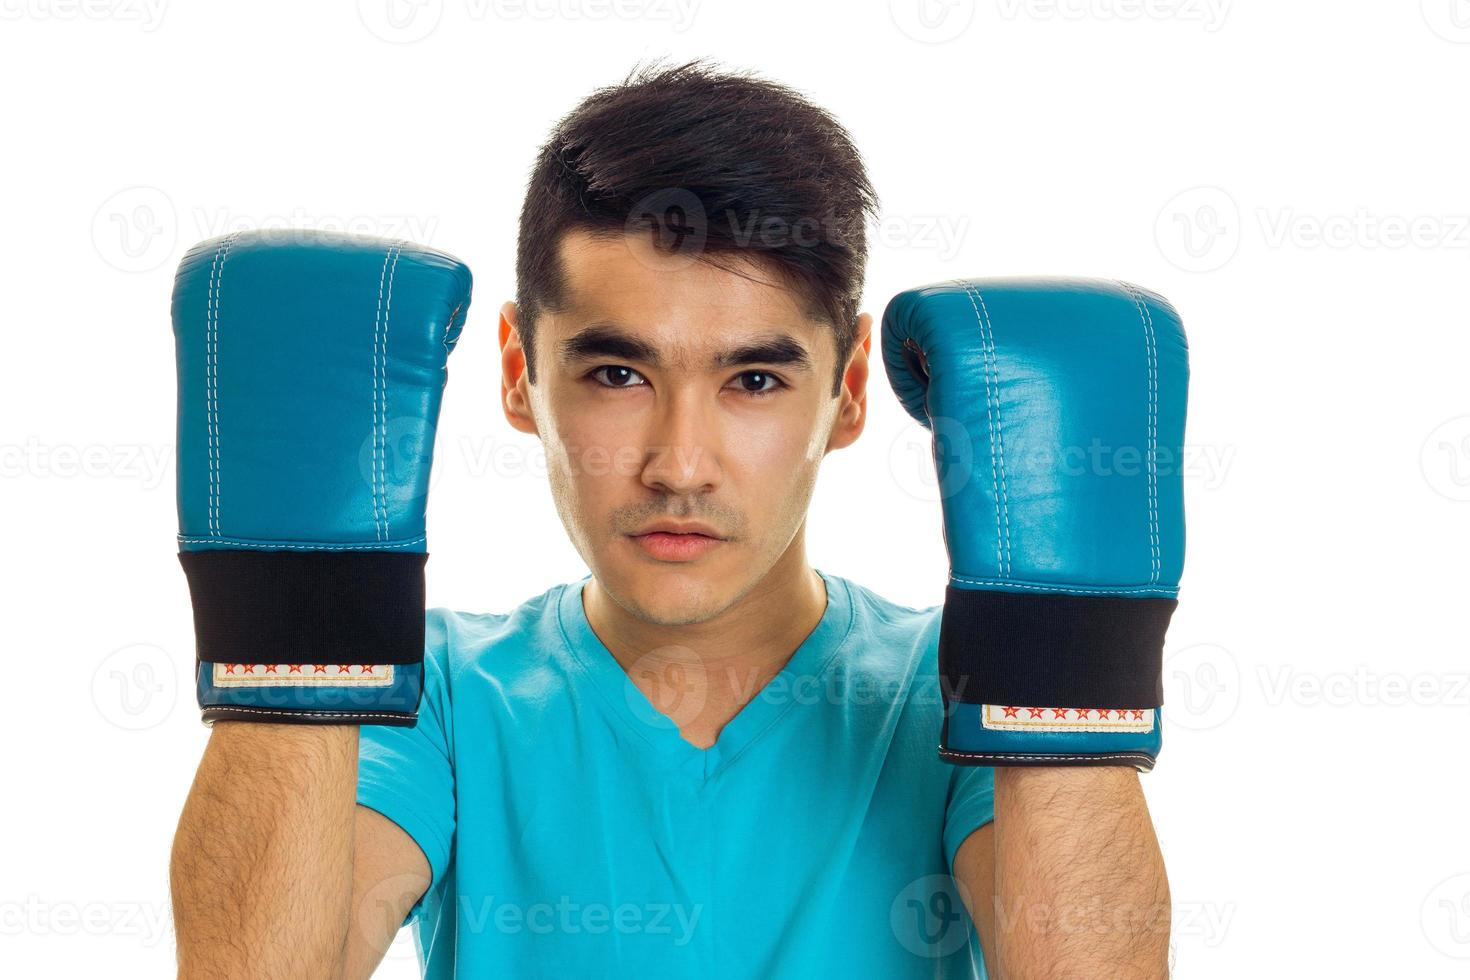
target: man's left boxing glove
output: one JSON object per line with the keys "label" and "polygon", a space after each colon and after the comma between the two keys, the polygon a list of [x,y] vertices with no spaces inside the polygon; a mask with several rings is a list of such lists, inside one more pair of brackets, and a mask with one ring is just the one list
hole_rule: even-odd
{"label": "man's left boxing glove", "polygon": [[905,291],[890,302],[883,319],[883,362],[896,393],[912,416],[932,431],[950,565],[938,650],[947,709],[940,756],[954,763],[993,766],[1127,765],[1150,770],[1161,746],[1162,650],[1185,559],[1182,466],[1189,354],[1180,317],[1163,297],[1131,284],[1084,278],[956,280]]}
{"label": "man's left boxing glove", "polygon": [[181,261],[172,298],[178,385],[177,463],[180,559],[190,587],[196,635],[198,697],[205,723],[226,719],[292,723],[413,725],[421,693],[424,624],[425,503],[447,357],[458,337],[471,298],[469,268],[449,255],[411,243],[307,231],[238,232],[194,246]]}

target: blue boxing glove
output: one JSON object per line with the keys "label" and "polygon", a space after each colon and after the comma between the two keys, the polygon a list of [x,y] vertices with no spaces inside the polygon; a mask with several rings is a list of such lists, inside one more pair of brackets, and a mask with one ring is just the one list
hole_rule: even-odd
{"label": "blue boxing glove", "polygon": [[447,356],[458,338],[470,300],[471,276],[466,266],[446,254],[409,243],[304,231],[242,232],[198,244],[183,257],[171,302],[177,359],[179,557],[189,582],[196,634],[198,698],[206,724],[222,719],[301,723],[413,725],[422,688],[424,624],[425,502]]}
{"label": "blue boxing glove", "polygon": [[950,567],[938,650],[947,709],[939,754],[954,763],[985,765],[1128,765],[1151,770],[1160,746],[1162,647],[1176,600],[1185,547],[1180,470],[1188,380],[1187,347],[1179,316],[1162,296],[1125,283],[1077,279],[960,280],[906,291],[890,301],[883,318],[882,349],[889,381],[908,412],[932,431]]}

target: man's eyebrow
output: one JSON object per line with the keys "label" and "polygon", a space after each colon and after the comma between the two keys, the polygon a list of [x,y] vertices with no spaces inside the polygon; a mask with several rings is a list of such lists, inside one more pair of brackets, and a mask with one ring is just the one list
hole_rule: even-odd
{"label": "man's eyebrow", "polygon": [[782,365],[801,372],[812,372],[812,359],[806,348],[794,338],[786,335],[776,335],[721,352],[713,360],[712,367],[723,368],[753,363]]}
{"label": "man's eyebrow", "polygon": [[558,344],[558,349],[562,358],[568,360],[589,360],[605,358],[642,361],[656,366],[661,362],[656,348],[612,325],[600,324],[585,328]]}
{"label": "man's eyebrow", "polygon": [[[558,344],[559,355],[566,360],[594,360],[604,358],[619,360],[637,361],[660,367],[662,360],[657,348],[613,325],[597,324],[583,329]],[[711,359],[710,368],[717,369],[752,363],[782,365],[797,371],[811,372],[813,368],[811,355],[799,341],[789,335],[777,334],[719,352]]]}

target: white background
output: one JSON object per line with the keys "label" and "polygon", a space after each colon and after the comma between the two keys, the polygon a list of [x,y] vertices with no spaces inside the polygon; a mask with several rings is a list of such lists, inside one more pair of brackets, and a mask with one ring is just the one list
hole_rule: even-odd
{"label": "white background", "polygon": [[[166,976],[173,963],[165,876],[171,834],[206,734],[193,707],[191,623],[173,538],[173,349],[167,311],[174,263],[192,242],[235,228],[290,223],[410,237],[458,254],[475,269],[477,299],[452,366],[431,506],[431,603],[498,612],[584,571],[551,506],[534,439],[510,431],[499,411],[495,308],[512,294],[516,212],[533,152],[556,117],[646,56],[707,56],[793,84],[833,111],[853,132],[884,202],[865,304],[876,315],[897,290],[955,276],[1051,273],[1124,277],[1162,292],[1183,312],[1191,344],[1189,550],[1181,605],[1169,635],[1166,751],[1145,785],[1171,870],[1177,977],[1463,977],[1470,968],[1470,865],[1465,556],[1470,545],[1469,192],[1470,3],[1459,0],[1377,2],[1166,0],[901,0],[839,4],[720,0],[428,0],[345,3],[0,0],[3,394],[5,703],[0,849],[0,971],[9,976]],[[877,373],[864,439],[828,460],[809,522],[812,561],[910,605],[940,602],[947,567],[921,439]],[[380,975],[416,975],[404,935]]]}

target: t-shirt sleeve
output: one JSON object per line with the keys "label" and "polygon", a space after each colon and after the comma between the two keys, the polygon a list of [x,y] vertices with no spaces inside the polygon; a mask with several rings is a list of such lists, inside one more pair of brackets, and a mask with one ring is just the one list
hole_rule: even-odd
{"label": "t-shirt sleeve", "polygon": [[956,853],[967,837],[976,830],[994,819],[994,770],[989,767],[967,766],[953,766],[950,794],[946,812],[944,835],[944,844],[947,861],[952,870]]}
{"label": "t-shirt sleeve", "polygon": [[[416,724],[412,727],[365,725],[360,728],[357,802],[383,814],[410,835],[424,853],[433,876],[426,895],[442,881],[448,867],[455,827],[455,793],[446,630],[439,610],[430,610],[426,617],[426,643],[423,692]],[[407,918],[411,921],[420,911],[417,903]]]}

